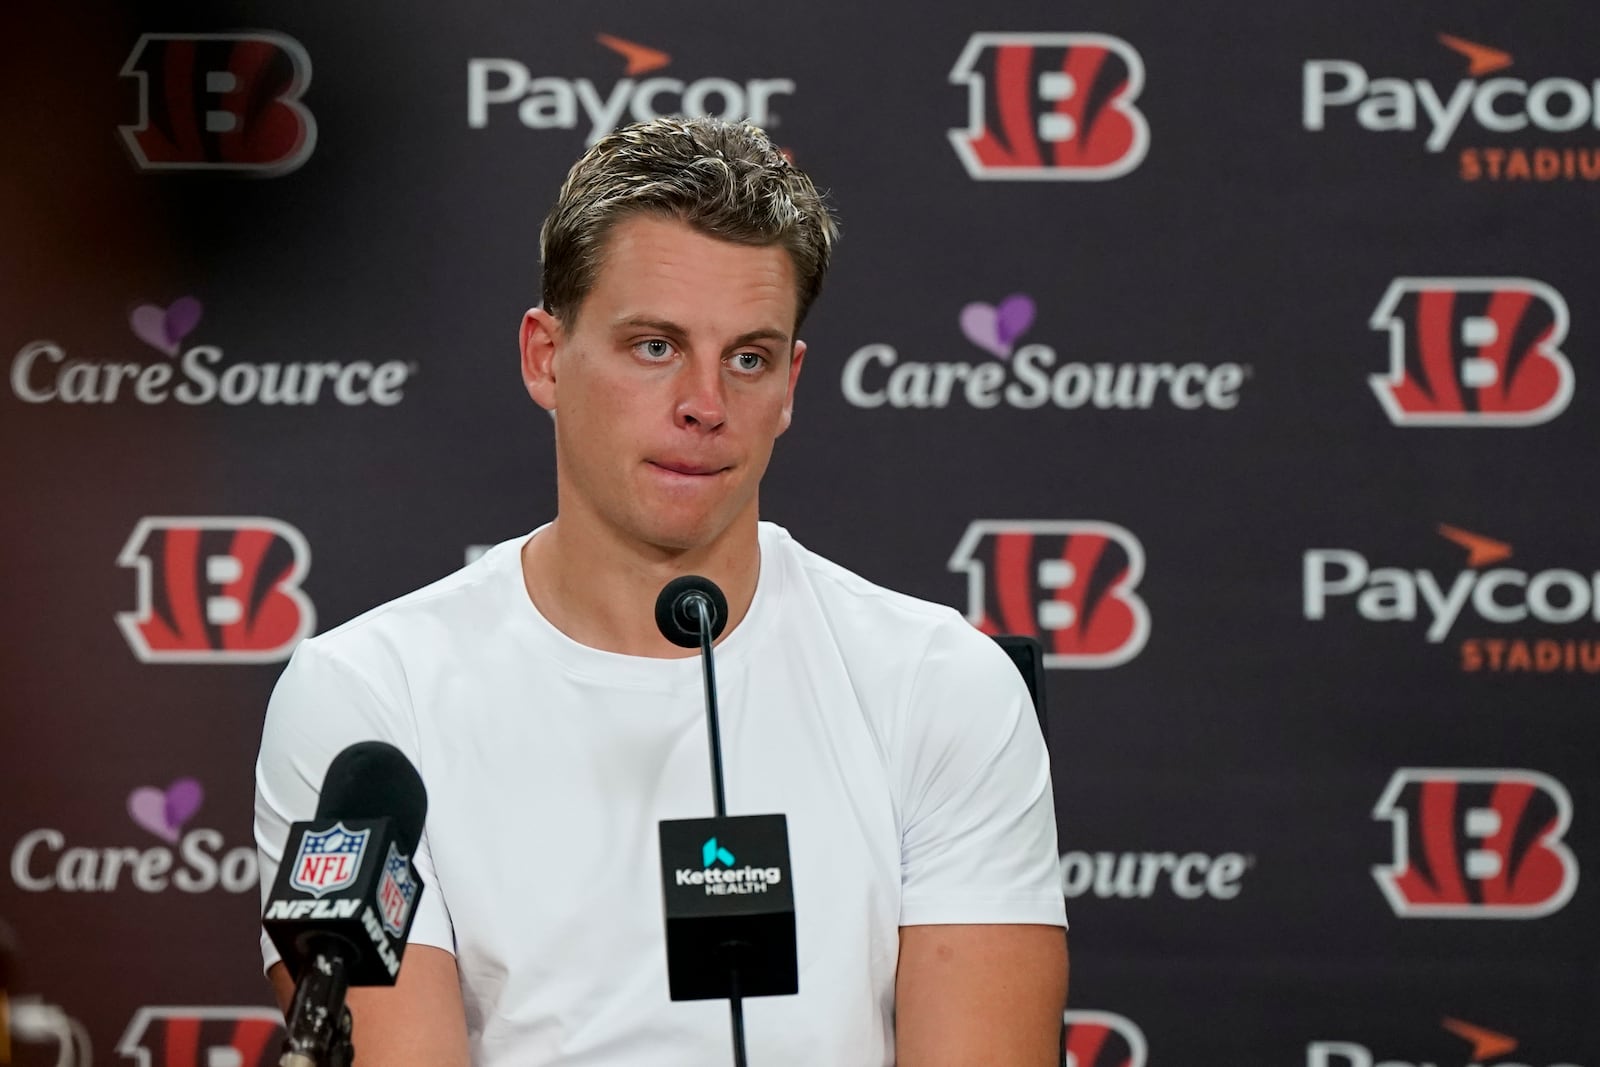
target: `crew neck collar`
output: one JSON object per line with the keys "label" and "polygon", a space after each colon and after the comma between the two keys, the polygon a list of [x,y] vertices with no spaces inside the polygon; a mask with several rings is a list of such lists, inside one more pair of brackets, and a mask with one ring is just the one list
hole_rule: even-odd
{"label": "crew neck collar", "polygon": [[[676,658],[660,658],[628,655],[590,647],[568,636],[546,618],[527,593],[521,565],[521,549],[533,537],[549,527],[547,522],[527,535],[500,543],[486,561],[500,571],[502,583],[513,597],[515,621],[532,635],[565,673],[614,685],[642,688],[675,688],[699,676],[702,670],[698,653]],[[782,569],[775,546],[781,531],[772,524],[758,523],[758,576],[753,599],[742,621],[714,645],[719,666],[737,664],[776,614],[782,583]]]}

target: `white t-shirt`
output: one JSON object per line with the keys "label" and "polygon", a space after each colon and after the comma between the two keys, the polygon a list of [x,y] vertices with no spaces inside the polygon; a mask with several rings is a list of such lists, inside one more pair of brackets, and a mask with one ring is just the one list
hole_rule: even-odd
{"label": "white t-shirt", "polygon": [[[518,539],[500,544],[466,568],[299,645],[272,695],[258,764],[255,831],[267,891],[291,821],[311,818],[332,756],[359,739],[391,741],[416,764],[428,789],[429,813],[416,863],[425,886],[409,941],[450,950],[457,959],[474,1064],[489,1067],[658,1065],[696,1067],[732,1061],[727,1002],[669,1000],[657,821],[713,814],[700,660],[628,657],[579,645],[543,619],[524,590]],[[847,1066],[893,1064],[893,999],[900,926],[961,923],[1065,924],[1047,753],[1022,679],[1002,651],[952,610],[879,588],[804,549],[779,527],[761,523],[759,583],[747,617],[717,645],[717,673],[728,814],[787,814],[799,960],[799,994],[744,1002],[751,1063]],[[267,965],[278,957],[263,937]]]}

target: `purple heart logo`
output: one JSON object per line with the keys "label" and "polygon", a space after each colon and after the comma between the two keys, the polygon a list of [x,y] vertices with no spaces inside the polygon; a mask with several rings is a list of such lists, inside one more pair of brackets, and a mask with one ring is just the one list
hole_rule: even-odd
{"label": "purple heart logo", "polygon": [[195,297],[182,297],[164,309],[155,305],[145,304],[134,309],[130,316],[130,326],[137,337],[170,356],[176,356],[183,339],[194,330],[201,318],[202,305]]}
{"label": "purple heart logo", "polygon": [[154,787],[140,787],[130,792],[127,803],[129,814],[135,823],[164,840],[176,844],[183,826],[191,819],[201,806],[204,794],[201,784],[193,778],[181,778],[172,782],[165,791]]}
{"label": "purple heart logo", "polygon": [[977,302],[967,304],[960,313],[960,324],[963,332],[969,341],[1000,359],[1009,359],[1013,351],[1015,341],[1032,325],[1035,315],[1035,304],[1027,294],[1016,293],[1005,297],[998,306]]}

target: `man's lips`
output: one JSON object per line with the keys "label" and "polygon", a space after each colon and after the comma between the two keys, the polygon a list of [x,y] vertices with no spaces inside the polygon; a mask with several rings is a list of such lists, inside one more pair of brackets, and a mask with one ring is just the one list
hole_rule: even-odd
{"label": "man's lips", "polygon": [[667,460],[650,460],[651,465],[676,474],[691,476],[708,476],[720,473],[729,468],[718,465],[683,461]]}

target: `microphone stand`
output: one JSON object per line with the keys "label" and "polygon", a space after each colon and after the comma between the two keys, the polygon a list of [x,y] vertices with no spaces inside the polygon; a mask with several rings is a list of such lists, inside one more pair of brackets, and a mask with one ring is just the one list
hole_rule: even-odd
{"label": "microphone stand", "polygon": [[[718,713],[712,649],[713,641],[712,613],[708,598],[697,592],[686,598],[698,621],[701,655],[704,673],[714,806],[715,816],[720,819],[726,816],[726,810]],[[739,990],[738,957],[743,946],[742,942],[733,941],[722,944],[730,975],[730,1011],[735,1067],[747,1067],[742,1001]]]}
{"label": "microphone stand", "polygon": [[349,1067],[353,1059],[352,1018],[345,1001],[348,985],[345,961],[340,953],[318,950],[309,962],[297,985],[290,1012],[288,1030],[278,1067]]}

